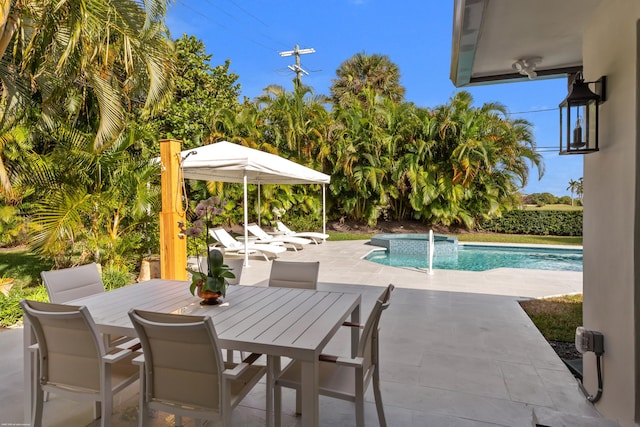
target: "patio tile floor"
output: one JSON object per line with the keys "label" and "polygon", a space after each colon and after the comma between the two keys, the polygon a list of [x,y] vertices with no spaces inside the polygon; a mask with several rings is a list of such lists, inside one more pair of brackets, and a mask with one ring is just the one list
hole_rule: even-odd
{"label": "patio tile floor", "polygon": [[[381,387],[388,425],[392,427],[413,426],[458,427],[531,426],[533,411],[542,425],[615,426],[602,418],[581,392],[576,381],[517,303],[518,299],[581,292],[583,273],[504,269],[482,272],[437,271],[432,275],[414,269],[381,266],[360,258],[374,248],[364,241],[328,242],[320,245],[307,245],[303,251],[283,253],[280,258],[290,260],[320,260],[320,289],[349,289],[363,294],[363,318],[367,314],[383,287],[392,282],[396,287],[389,310],[384,312],[381,322]],[[23,423],[22,330],[0,330],[0,426]],[[52,396],[45,408],[45,426],[98,426],[98,421],[92,421],[92,404],[78,404]],[[264,382],[261,382],[233,413],[231,425],[249,427],[265,425]],[[320,397],[320,425],[334,427],[355,425],[354,407],[351,403]],[[137,383],[116,400],[114,427],[137,426]],[[244,269],[241,284],[265,285],[271,262],[251,258],[249,267]],[[294,393],[284,390],[284,426],[300,426],[300,419],[294,416]],[[378,426],[372,391],[368,389],[366,409],[366,426]],[[325,352],[338,352],[348,343],[348,333],[341,331]],[[173,426],[173,416],[159,412],[153,419],[153,426]],[[194,424],[190,420],[185,420],[186,427]]]}

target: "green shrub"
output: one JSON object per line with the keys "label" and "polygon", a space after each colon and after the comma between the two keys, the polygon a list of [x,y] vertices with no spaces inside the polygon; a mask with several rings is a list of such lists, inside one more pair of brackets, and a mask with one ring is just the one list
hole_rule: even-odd
{"label": "green shrub", "polygon": [[122,287],[131,284],[135,282],[135,275],[131,273],[126,269],[115,267],[110,268],[104,268],[102,272],[102,277],[105,289],[110,290]]}
{"label": "green shrub", "polygon": [[5,206],[0,206],[0,247],[13,247],[27,244],[29,230],[29,222],[27,218],[21,215],[21,213],[19,209],[13,206],[3,205]]}
{"label": "green shrub", "polygon": [[583,212],[574,210],[561,211],[547,210],[514,210],[504,214],[502,217],[489,220],[478,221],[478,230],[498,233],[540,235],[563,236],[582,236]]}
{"label": "green shrub", "polygon": [[[10,290],[8,295],[0,294],[0,327],[7,327],[15,324],[21,321],[23,313],[18,301],[22,299],[30,299],[40,301],[48,301],[48,295],[45,287],[42,285],[35,287],[25,287],[15,286]],[[110,290],[114,289],[134,283],[135,279],[134,275],[125,269],[117,268],[106,268],[101,271],[105,289]]]}
{"label": "green shrub", "polygon": [[525,196],[523,200],[525,204],[534,204],[540,206],[544,206],[548,204],[558,204],[558,198],[552,194],[547,192],[542,193],[535,193]]}
{"label": "green shrub", "polygon": [[563,196],[558,199],[558,203],[561,204],[572,205],[572,200],[570,196]]}
{"label": "green shrub", "polygon": [[286,217],[283,221],[290,229],[298,232],[305,231],[322,231],[322,219],[314,219],[311,215],[305,216],[295,216],[291,215]]}
{"label": "green shrub", "polygon": [[39,301],[48,301],[48,295],[44,286],[23,288],[15,286],[10,290],[8,296],[4,296],[4,294],[0,293],[0,326],[7,327],[15,324],[22,320],[23,313],[18,301],[22,299],[29,299]]}

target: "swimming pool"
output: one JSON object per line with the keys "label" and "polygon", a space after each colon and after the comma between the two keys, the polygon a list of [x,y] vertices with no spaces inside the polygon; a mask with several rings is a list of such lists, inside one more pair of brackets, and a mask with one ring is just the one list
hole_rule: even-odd
{"label": "swimming pool", "polygon": [[[460,244],[457,249],[457,254],[438,255],[438,250],[436,249],[433,261],[433,269],[476,271],[483,271],[498,268],[518,268],[548,270],[575,271],[582,271],[583,254],[581,249],[547,248],[520,247],[510,246],[468,245]],[[428,260],[426,254],[396,253],[387,250],[377,250],[370,253],[364,258],[370,261],[389,266],[423,268],[428,268]]]}

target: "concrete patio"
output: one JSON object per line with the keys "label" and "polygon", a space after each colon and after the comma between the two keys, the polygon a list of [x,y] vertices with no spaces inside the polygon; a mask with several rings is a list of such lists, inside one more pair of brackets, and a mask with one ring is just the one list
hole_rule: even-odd
{"label": "concrete patio", "polygon": [[[362,256],[374,248],[365,241],[329,242],[319,245],[307,245],[304,250],[280,255],[281,260],[320,260],[320,289],[347,289],[363,294],[363,312],[365,317],[384,286],[391,282],[396,286],[390,308],[383,315],[381,323],[381,385],[388,426],[450,426],[454,427],[489,426],[531,426],[534,411],[539,424],[554,426],[610,426],[617,425],[602,419],[580,390],[576,381],[517,303],[518,299],[582,292],[582,273],[507,269],[478,272],[436,270],[433,276],[411,268],[388,267],[361,260]],[[0,425],[23,425],[22,330],[0,330],[0,353],[3,361],[0,373]],[[45,408],[45,426],[70,426],[99,425],[92,417],[91,405],[71,402],[52,396]],[[263,380],[232,414],[233,426],[263,426],[265,422]],[[353,404],[321,397],[320,420],[323,426],[355,426],[355,418]],[[116,400],[114,426],[137,426],[137,383]],[[271,262],[252,258],[242,277],[241,285],[265,285]],[[284,392],[284,426],[300,426],[299,418],[295,418],[293,393]],[[378,426],[372,392],[368,390],[366,409],[366,426]],[[346,344],[348,333],[340,333],[327,349],[327,353],[337,353]],[[154,426],[173,426],[173,416],[159,412],[154,419]],[[190,419],[184,425],[193,425]]]}

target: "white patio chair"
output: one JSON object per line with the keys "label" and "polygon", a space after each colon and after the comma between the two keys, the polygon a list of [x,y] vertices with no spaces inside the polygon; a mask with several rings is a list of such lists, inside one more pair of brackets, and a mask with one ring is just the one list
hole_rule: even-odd
{"label": "white patio chair", "polygon": [[103,292],[105,291],[101,276],[96,262],[84,265],[75,267],[40,272],[40,274],[49,296],[49,301],[53,303],[64,303],[79,298]]}
{"label": "white patio chair", "polygon": [[[319,262],[293,262],[289,261],[273,260],[271,266],[268,286],[273,287],[280,287],[304,289],[316,289],[317,285],[319,269]],[[228,351],[227,356],[228,360],[233,360],[233,351]],[[245,359],[245,353],[240,351],[240,358]]]}
{"label": "white patio chair", "polygon": [[281,232],[288,236],[298,237],[310,239],[312,241],[316,244],[318,244],[323,242],[330,237],[328,234],[315,232],[297,232],[293,231],[286,226],[283,222],[277,220],[276,224],[276,228]]}
{"label": "white patio chair", "polygon": [[31,349],[36,355],[37,362],[34,367],[34,382],[30,386],[35,399],[31,423],[35,426],[42,426],[44,407],[44,392],[53,392],[58,395],[76,400],[92,401],[96,402],[94,415],[101,418],[101,426],[108,427],[112,425],[111,416],[113,409],[113,396],[139,378],[138,368],[132,364],[132,359],[139,354],[128,349],[115,348],[107,352],[93,320],[86,307],[22,300],[20,304],[24,311],[24,315],[31,324],[36,337],[36,343]]}
{"label": "white patio chair", "polygon": [[[90,263],[84,265],[73,267],[47,271],[41,271],[40,274],[48,294],[50,302],[55,303],[63,304],[75,299],[100,293],[105,292],[105,290],[100,272],[96,263]],[[129,337],[119,336],[112,336],[107,334],[103,334],[103,341],[107,350],[113,347],[128,348],[133,351],[139,350],[140,346],[138,341]],[[49,393],[45,391],[44,398],[45,402],[49,400]]]}
{"label": "white patio chair", "polygon": [[267,286],[274,287],[282,287],[306,289],[316,289],[317,285],[319,270],[319,262],[297,262],[274,260],[271,266],[269,281]]}
{"label": "white patio chair", "polygon": [[[355,402],[356,408],[356,427],[364,427],[364,394],[369,384],[373,379],[373,390],[380,426],[386,427],[386,423],[380,389],[379,380],[379,358],[378,332],[381,313],[390,305],[390,296],[394,285],[389,285],[377,300],[361,332],[356,357],[320,354],[319,381],[319,393],[326,396]],[[288,366],[276,377],[274,387],[274,396],[276,425],[280,425],[281,419],[281,386],[296,389],[296,395],[300,395],[301,373],[300,362],[294,361]],[[296,398],[296,412],[300,412],[299,399]],[[361,327],[352,323],[344,323],[350,327]]]}
{"label": "white patio chair", "polygon": [[259,243],[281,243],[285,246],[293,249],[296,251],[302,249],[306,245],[311,243],[311,240],[299,237],[283,235],[274,236],[267,233],[257,224],[252,223],[247,226],[247,231],[257,238]]}
{"label": "white patio chair", "polygon": [[[210,234],[220,243],[225,254],[235,254],[239,255],[245,253],[245,243],[237,240],[222,228],[209,229]],[[277,258],[278,254],[286,251],[286,247],[273,244],[260,244],[249,242],[246,249],[250,255],[255,254],[262,255],[267,261],[271,258]]]}
{"label": "white patio chair", "polygon": [[[142,343],[143,354],[134,361],[140,365],[141,384],[139,426],[148,426],[148,415],[150,408],[196,419],[196,425],[201,425],[201,420],[221,420],[223,426],[229,426],[231,411],[259,381],[266,371],[265,367],[252,364],[261,355],[253,354],[239,364],[224,362],[216,333],[211,318],[207,316],[191,316],[149,312],[133,309],[128,313]],[[269,407],[266,413],[271,414]]]}

